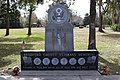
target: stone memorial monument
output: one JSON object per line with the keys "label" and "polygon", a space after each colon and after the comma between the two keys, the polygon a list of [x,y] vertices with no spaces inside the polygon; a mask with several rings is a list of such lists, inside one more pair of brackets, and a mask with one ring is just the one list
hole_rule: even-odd
{"label": "stone memorial monument", "polygon": [[[25,50],[21,51],[21,71],[24,72],[28,72],[28,74],[30,74],[29,71],[33,71],[38,72],[46,70],[63,70],[61,71],[68,70],[98,70],[98,54],[99,52],[95,50],[83,50],[75,51],[74,48],[74,40],[73,27],[70,22],[70,13],[68,8],[63,4],[57,4],[53,6],[48,10],[48,23],[45,28],[45,51],[35,50]],[[44,72],[40,73],[42,74]],[[45,73],[46,74],[49,72]],[[33,72],[32,73],[33,75]]]}

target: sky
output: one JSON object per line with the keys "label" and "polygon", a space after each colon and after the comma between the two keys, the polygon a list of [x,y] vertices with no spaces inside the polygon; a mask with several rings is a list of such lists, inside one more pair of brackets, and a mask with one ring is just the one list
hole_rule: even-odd
{"label": "sky", "polygon": [[[70,9],[72,9],[72,11],[76,13],[76,14],[82,16],[80,17],[84,18],[84,15],[87,13],[89,13],[90,5],[90,0],[75,0],[74,6],[73,4],[72,6],[71,4]],[[38,7],[35,11],[37,17],[40,18],[44,18],[42,17],[46,16],[47,13],[46,12],[48,9],[48,4],[49,3],[44,3],[44,5],[38,5]],[[50,5],[52,3],[50,2],[49,2]]]}

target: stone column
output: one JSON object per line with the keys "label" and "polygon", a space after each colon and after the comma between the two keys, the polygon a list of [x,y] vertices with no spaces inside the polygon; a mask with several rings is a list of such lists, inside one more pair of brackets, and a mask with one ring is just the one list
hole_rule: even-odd
{"label": "stone column", "polygon": [[73,27],[69,21],[70,21],[70,15],[69,11],[65,5],[61,4],[57,4],[57,5],[51,7],[48,11],[48,23],[45,28],[45,51],[73,51],[74,49],[74,45],[73,40],[74,42],[73,37],[74,39],[73,34]]}

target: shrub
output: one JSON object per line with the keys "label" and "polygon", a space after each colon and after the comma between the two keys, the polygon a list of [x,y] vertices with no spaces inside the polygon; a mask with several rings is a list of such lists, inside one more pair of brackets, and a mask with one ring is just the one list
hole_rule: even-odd
{"label": "shrub", "polygon": [[119,31],[120,33],[120,24],[118,24],[117,31]]}
{"label": "shrub", "polygon": [[120,24],[115,24],[111,26],[111,29],[114,31],[120,31]]}

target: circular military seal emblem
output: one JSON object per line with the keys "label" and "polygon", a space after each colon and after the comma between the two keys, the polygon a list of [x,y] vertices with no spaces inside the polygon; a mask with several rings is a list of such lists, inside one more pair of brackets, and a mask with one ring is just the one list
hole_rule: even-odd
{"label": "circular military seal emblem", "polygon": [[52,61],[52,65],[57,65],[59,62],[58,58],[53,58]]}
{"label": "circular military seal emblem", "polygon": [[49,65],[50,63],[50,59],[48,58],[44,58],[43,61],[44,66],[45,65]]}
{"label": "circular military seal emblem", "polygon": [[66,6],[59,4],[57,5],[56,5],[52,7],[48,10],[48,21],[56,24],[64,24],[64,23],[69,21],[70,19],[70,13]]}
{"label": "circular military seal emblem", "polygon": [[60,61],[60,62],[62,65],[66,65],[68,62],[67,58],[62,58]]}
{"label": "circular military seal emblem", "polygon": [[71,58],[69,61],[69,62],[71,65],[75,65],[77,62],[75,58]]}
{"label": "circular military seal emblem", "polygon": [[40,58],[35,58],[33,62],[34,62],[35,65],[40,65],[41,63],[41,62]]}
{"label": "circular military seal emblem", "polygon": [[79,65],[84,65],[85,63],[86,62],[84,58],[79,58],[78,61]]}

